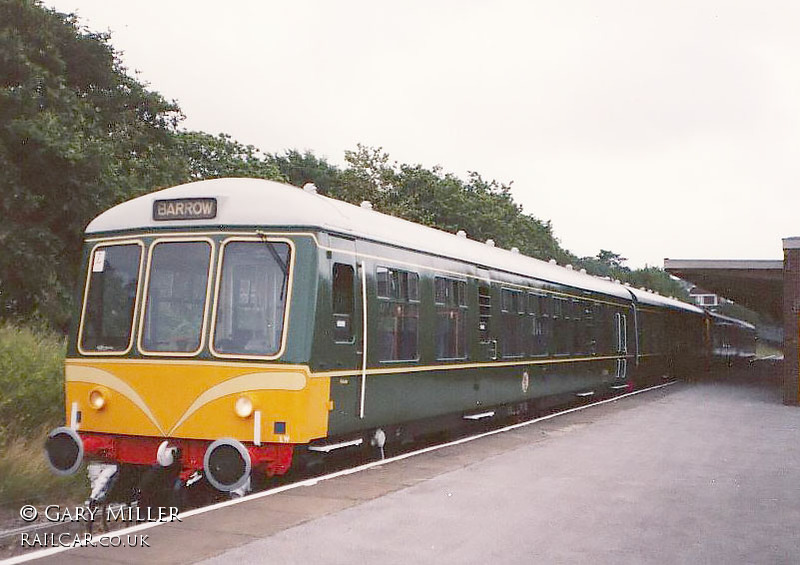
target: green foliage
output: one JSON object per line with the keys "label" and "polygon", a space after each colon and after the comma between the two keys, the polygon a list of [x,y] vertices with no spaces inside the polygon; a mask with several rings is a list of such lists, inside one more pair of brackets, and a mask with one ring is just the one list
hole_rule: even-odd
{"label": "green foliage", "polygon": [[631,285],[638,288],[642,287],[656,291],[662,295],[669,296],[691,303],[688,293],[678,282],[673,279],[664,270],[654,267],[645,267],[645,268],[632,271],[626,276],[624,280],[631,283]]}
{"label": "green foliage", "polygon": [[201,132],[182,131],[175,134],[173,148],[175,162],[174,166],[181,182],[185,182],[226,177],[244,177],[283,181],[285,177],[275,162],[251,145],[244,145],[232,139],[230,135],[222,134],[215,136]]}
{"label": "green foliage", "polygon": [[618,254],[608,250],[603,249],[594,257],[583,257],[577,261],[577,265],[586,269],[588,273],[603,277],[607,277],[613,280],[619,280],[624,283],[628,283],[637,288],[644,288],[655,291],[664,296],[671,296],[686,302],[691,302],[688,293],[677,281],[672,279],[669,274],[661,269],[654,267],[632,270],[623,264],[628,260]]}
{"label": "green foliage", "polygon": [[378,211],[453,233],[463,229],[471,238],[481,241],[493,239],[499,247],[509,249],[515,246],[524,254],[544,260],[555,259],[560,264],[571,264],[592,274],[628,282],[637,287],[643,286],[665,295],[688,300],[686,292],[662,270],[652,267],[633,271],[625,266],[625,257],[608,250],[601,250],[596,257],[579,258],[561,247],[554,235],[551,224],[524,213],[511,195],[511,185],[483,179],[478,173],[471,171],[465,181],[450,173],[444,173],[440,167],[426,168],[420,165],[399,164],[381,149],[358,145],[356,150],[346,152],[347,166],[342,170],[307,152],[288,151],[282,155],[270,155],[272,160],[291,183],[300,186],[308,182],[316,183],[320,193],[356,204],[368,199]]}
{"label": "green foliage", "polygon": [[280,154],[272,154],[267,157],[279,169],[286,182],[302,188],[306,183],[314,183],[320,194],[329,195],[332,187],[339,185],[340,170],[323,159],[316,157],[311,151],[300,152],[296,150],[288,150]]}
{"label": "green foliage", "polygon": [[2,446],[3,452],[0,458],[0,505],[16,510],[24,503],[52,503],[56,501],[63,504],[79,503],[84,500],[89,489],[86,473],[81,468],[73,475],[65,477],[54,474],[47,463],[42,451],[49,429],[43,428],[25,435],[12,438]]}
{"label": "green foliage", "polygon": [[312,179],[314,171],[324,171],[327,195],[357,204],[368,199],[378,211],[454,233],[459,230],[465,230],[471,238],[478,240],[494,239],[497,245],[505,248],[518,247],[522,253],[545,259],[555,258],[562,261],[573,256],[561,248],[553,235],[551,225],[523,212],[521,208],[512,198],[510,185],[483,179],[477,172],[471,172],[465,181],[450,173],[444,173],[440,167],[426,168],[420,165],[399,164],[380,148],[371,148],[359,145],[356,150],[346,152],[347,167],[335,173],[331,168],[319,165],[310,170]]}
{"label": "green foliage", "polygon": [[609,270],[614,269],[625,269],[624,264],[627,260],[627,259],[618,254],[602,248],[596,257],[596,261],[600,264],[606,266]]}
{"label": "green foliage", "polygon": [[58,333],[39,327],[13,325],[9,323],[1,323],[0,329],[0,416],[0,506],[51,500],[77,501],[86,494],[87,487],[85,473],[79,473],[70,477],[61,477],[52,473],[43,456],[42,450],[47,434],[51,429],[64,423],[64,401],[63,364],[66,350],[64,338]]}
{"label": "green foliage", "polygon": [[4,222],[0,226],[0,243],[5,251],[0,256],[0,315],[5,317],[28,316],[37,311],[58,326],[65,326],[82,229],[91,218],[110,206],[161,184],[169,184],[176,176],[169,168],[171,134],[181,116],[178,109],[128,76],[109,44],[107,36],[78,29],[75,17],[42,8],[39,3],[26,0],[0,0],[0,132],[0,208]]}
{"label": "green foliage", "polygon": [[0,327],[0,409],[0,446],[12,437],[28,434],[41,427],[51,427],[64,423],[64,413],[63,364],[66,350],[64,337],[45,329],[18,326],[4,322]]}
{"label": "green foliage", "polygon": [[251,145],[243,145],[227,135],[177,130],[182,115],[178,107],[129,76],[109,42],[109,36],[79,28],[76,17],[45,8],[36,0],[0,0],[0,210],[3,220],[0,227],[0,319],[40,318],[63,331],[68,321],[84,226],[98,213],[118,203],[161,187],[197,180],[232,176],[284,180],[299,186],[313,181],[322,193],[354,203],[369,199],[377,210],[451,232],[463,229],[473,240],[493,239],[500,248],[516,247],[526,255],[585,267],[590,273],[632,281],[651,281],[645,285],[663,292],[672,285],[664,273],[629,271],[620,256],[604,249],[597,257],[580,259],[561,247],[550,224],[524,212],[511,196],[511,185],[483,178],[473,171],[464,180],[439,168],[396,163],[381,149],[359,146],[345,155],[347,165],[341,169],[310,153],[290,150],[280,154],[265,154]]}

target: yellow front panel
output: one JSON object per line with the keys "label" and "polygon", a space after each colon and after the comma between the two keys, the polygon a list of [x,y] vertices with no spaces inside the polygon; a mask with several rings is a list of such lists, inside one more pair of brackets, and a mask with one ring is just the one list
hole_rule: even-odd
{"label": "yellow front panel", "polygon": [[[234,411],[234,402],[244,394],[253,401],[254,411],[261,411],[261,440],[265,442],[302,443],[327,435],[329,395],[329,379],[311,379],[307,366],[203,361],[108,360],[69,359],[66,363],[67,415],[75,401],[82,415],[80,430],[119,434],[192,438],[213,440],[222,437],[231,437],[244,441],[252,441],[254,436],[254,415],[241,419]],[[93,390],[99,390],[107,397],[105,406],[98,411],[89,405],[89,396]],[[273,434],[275,422],[286,422],[286,434]]]}

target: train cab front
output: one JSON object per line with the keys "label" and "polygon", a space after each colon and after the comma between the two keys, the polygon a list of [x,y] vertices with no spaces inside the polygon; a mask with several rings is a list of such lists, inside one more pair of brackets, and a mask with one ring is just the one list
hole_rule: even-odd
{"label": "train cab front", "polygon": [[91,240],[86,247],[86,275],[82,304],[65,368],[67,425],[52,431],[45,447],[49,462],[58,474],[74,473],[87,460],[95,498],[102,497],[120,475],[149,476],[156,472],[181,485],[202,477],[220,491],[234,491],[246,488],[252,473],[267,477],[286,473],[292,461],[292,446],[326,436],[329,399],[328,380],[313,378],[308,367],[308,339],[292,339],[313,332],[315,276],[295,277],[296,270],[316,264],[315,249],[307,239],[256,233],[136,234]]}

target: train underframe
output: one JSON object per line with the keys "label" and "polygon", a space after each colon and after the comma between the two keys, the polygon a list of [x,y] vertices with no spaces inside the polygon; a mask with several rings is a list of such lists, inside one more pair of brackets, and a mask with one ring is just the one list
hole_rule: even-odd
{"label": "train underframe", "polygon": [[76,432],[73,428],[61,427],[51,432],[46,444],[46,454],[53,469],[60,474],[72,474],[85,460],[91,486],[89,504],[101,504],[113,500],[128,502],[138,500],[147,504],[165,501],[163,495],[167,495],[166,502],[175,503],[180,502],[180,491],[199,482],[203,479],[218,491],[243,494],[251,489],[251,481],[261,481],[287,473],[292,465],[294,449],[293,444],[264,443],[259,446],[225,437],[214,441],[193,439],[128,436],[90,432]]}
{"label": "train underframe", "polygon": [[[570,393],[547,396],[475,410],[471,412],[442,415],[373,429],[356,431],[337,438],[325,438],[307,445],[268,443],[258,445],[229,438],[210,440],[116,435],[91,432],[78,432],[68,427],[58,428],[51,433],[46,445],[47,456],[53,469],[60,474],[72,474],[84,462],[88,463],[87,469],[91,485],[88,505],[104,504],[113,501],[129,503],[135,501],[144,506],[184,506],[189,487],[205,485],[212,492],[241,495],[256,487],[268,484],[270,479],[284,475],[292,469],[298,470],[319,465],[334,454],[357,451],[368,457],[383,457],[385,444],[397,446],[433,437],[440,441],[465,432],[487,429],[500,423],[522,421],[542,414],[559,406],[599,399]],[[609,389],[606,395],[622,394],[632,389],[633,383],[629,380],[626,387],[616,391]]]}

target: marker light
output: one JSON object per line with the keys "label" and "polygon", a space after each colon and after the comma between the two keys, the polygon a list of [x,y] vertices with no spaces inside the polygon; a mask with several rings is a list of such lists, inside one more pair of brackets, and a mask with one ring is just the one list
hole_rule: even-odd
{"label": "marker light", "polygon": [[105,406],[106,402],[106,397],[100,389],[93,389],[89,395],[89,403],[92,408],[96,410],[101,410]]}
{"label": "marker light", "polygon": [[248,418],[252,414],[253,410],[253,402],[249,397],[245,396],[240,396],[236,401],[234,406],[234,410],[237,415],[242,418]]}

